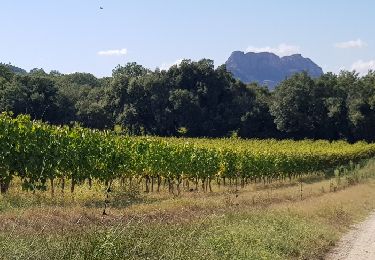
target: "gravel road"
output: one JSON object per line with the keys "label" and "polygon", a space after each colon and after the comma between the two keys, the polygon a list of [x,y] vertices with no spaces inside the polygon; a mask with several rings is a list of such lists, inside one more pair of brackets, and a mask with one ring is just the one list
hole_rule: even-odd
{"label": "gravel road", "polygon": [[375,212],[368,219],[361,223],[356,225],[349,233],[345,235],[339,243],[337,247],[335,248],[327,255],[326,260],[363,260],[368,259],[375,260]]}

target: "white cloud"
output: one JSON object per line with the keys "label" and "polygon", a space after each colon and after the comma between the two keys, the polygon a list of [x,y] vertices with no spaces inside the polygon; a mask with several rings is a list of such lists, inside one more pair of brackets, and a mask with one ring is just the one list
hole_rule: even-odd
{"label": "white cloud", "polygon": [[375,72],[375,60],[366,61],[360,60],[359,60],[352,64],[351,69],[351,70],[355,70],[357,72],[361,75],[363,75],[367,74],[369,70],[374,70]]}
{"label": "white cloud", "polygon": [[127,54],[128,52],[126,48],[122,48],[124,49],[111,50],[99,51],[97,54],[101,56],[122,56]]}
{"label": "white cloud", "polygon": [[367,46],[367,44],[363,41],[360,39],[356,39],[358,40],[352,40],[344,42],[335,43],[334,46],[334,47],[343,49],[352,48],[361,48]]}
{"label": "white cloud", "polygon": [[167,70],[174,65],[179,65],[183,60],[184,59],[179,59],[174,62],[170,62],[164,63],[160,66],[160,70]]}
{"label": "white cloud", "polygon": [[277,46],[278,47],[268,47],[270,46],[260,47],[250,46],[245,50],[248,52],[258,52],[256,53],[263,52],[269,52],[274,53],[279,56],[285,56],[298,53],[300,52],[300,47],[295,45],[289,45],[284,43],[282,43]]}

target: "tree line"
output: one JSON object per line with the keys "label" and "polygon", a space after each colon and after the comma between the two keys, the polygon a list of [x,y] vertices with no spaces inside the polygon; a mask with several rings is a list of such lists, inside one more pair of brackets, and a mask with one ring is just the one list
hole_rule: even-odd
{"label": "tree line", "polygon": [[57,71],[46,72],[41,69],[33,69],[28,74],[4,64],[0,64],[0,111],[12,111],[14,115],[29,114],[32,118],[58,125],[68,125],[79,124],[85,127],[100,129],[119,129],[125,133],[140,135],[146,134],[164,136],[209,137],[236,136],[246,138],[255,138],[326,139],[330,140],[345,139],[351,142],[359,140],[375,141],[375,72],[370,71],[367,75],[361,77],[355,72],[342,71],[337,75],[329,72],[314,80],[306,73],[300,73],[284,80],[271,92],[265,87],[255,83],[245,84],[233,78],[223,65],[216,68],[212,60],[203,59],[199,61],[185,60],[167,70],[150,70],[136,63],[129,63],[124,66],[118,66],[114,69],[111,77],[98,78],[88,73],[61,74]]}

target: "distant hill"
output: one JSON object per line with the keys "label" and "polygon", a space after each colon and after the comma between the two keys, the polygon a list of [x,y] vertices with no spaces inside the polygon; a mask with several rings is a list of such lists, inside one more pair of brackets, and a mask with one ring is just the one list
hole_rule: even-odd
{"label": "distant hill", "polygon": [[27,74],[27,71],[23,69],[10,64],[0,63],[0,65],[3,65],[9,68],[13,73],[20,74]]}
{"label": "distant hill", "polygon": [[289,56],[280,57],[272,53],[266,52],[256,53],[252,52],[246,53],[239,51],[234,51],[226,62],[227,70],[231,72],[234,77],[245,83],[258,82],[259,84],[266,85],[272,90],[278,83],[296,73],[306,71],[312,77],[319,77],[323,72],[322,68],[320,67],[308,58],[304,58],[301,54],[296,54]]}

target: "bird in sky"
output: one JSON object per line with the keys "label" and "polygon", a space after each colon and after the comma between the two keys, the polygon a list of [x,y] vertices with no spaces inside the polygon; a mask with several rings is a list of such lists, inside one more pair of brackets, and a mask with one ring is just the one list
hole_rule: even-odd
{"label": "bird in sky", "polygon": [[100,8],[102,11],[104,9],[101,5]]}

